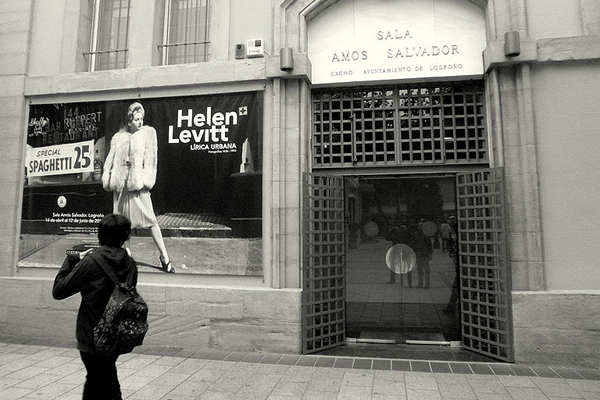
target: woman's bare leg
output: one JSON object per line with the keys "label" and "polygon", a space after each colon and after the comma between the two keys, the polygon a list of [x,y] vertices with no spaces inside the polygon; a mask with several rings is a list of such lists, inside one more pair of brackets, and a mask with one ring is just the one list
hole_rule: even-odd
{"label": "woman's bare leg", "polygon": [[156,225],[150,228],[151,235],[158,249],[164,263],[168,264],[170,260],[166,248],[160,227]]}

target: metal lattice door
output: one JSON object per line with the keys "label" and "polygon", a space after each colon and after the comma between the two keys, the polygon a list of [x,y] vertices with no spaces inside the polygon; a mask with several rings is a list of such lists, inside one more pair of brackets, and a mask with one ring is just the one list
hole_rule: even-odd
{"label": "metal lattice door", "polygon": [[506,218],[504,202],[504,182],[502,169],[487,169],[469,173],[457,174],[457,205],[459,228],[459,246],[460,266],[462,333],[464,348],[504,361],[514,361],[514,354],[512,333],[510,272],[506,238]]}
{"label": "metal lattice door", "polygon": [[308,354],[345,344],[345,253],[344,182],[342,177],[311,174],[306,174],[304,185],[304,251],[303,274],[303,353]]}

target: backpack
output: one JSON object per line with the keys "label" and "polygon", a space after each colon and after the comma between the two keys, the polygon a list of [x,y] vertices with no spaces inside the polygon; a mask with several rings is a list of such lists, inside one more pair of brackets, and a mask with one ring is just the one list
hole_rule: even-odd
{"label": "backpack", "polygon": [[100,320],[94,329],[94,340],[95,350],[97,355],[114,357],[123,354],[130,353],[136,346],[141,345],[148,330],[147,316],[148,312],[148,306],[132,284],[134,268],[131,267],[125,282],[120,282],[114,272],[103,263],[97,262],[114,283],[115,287],[110,297]]}

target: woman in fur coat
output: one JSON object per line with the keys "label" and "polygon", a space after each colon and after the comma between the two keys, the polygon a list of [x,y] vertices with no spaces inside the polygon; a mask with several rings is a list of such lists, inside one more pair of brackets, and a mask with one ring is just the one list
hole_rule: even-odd
{"label": "woman in fur coat", "polygon": [[150,192],[156,181],[157,153],[157,145],[156,132],[153,127],[143,125],[145,110],[139,102],[134,102],[129,106],[127,114],[127,127],[119,130],[111,140],[109,153],[105,161],[102,179],[104,189],[113,192],[113,213],[125,215],[131,220],[132,227],[150,228],[151,235],[160,253],[159,259],[163,270],[171,273],[175,272],[168,255],[159,225],[153,209]]}

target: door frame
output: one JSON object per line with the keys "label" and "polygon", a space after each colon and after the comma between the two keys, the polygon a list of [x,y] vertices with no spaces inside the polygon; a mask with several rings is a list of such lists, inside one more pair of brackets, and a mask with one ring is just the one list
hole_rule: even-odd
{"label": "door frame", "polygon": [[[508,223],[505,200],[504,172],[502,168],[479,168],[454,172],[455,180],[457,219],[459,226],[458,238],[461,251],[461,260],[465,260],[465,266],[461,265],[460,297],[462,344],[466,349],[503,361],[514,362],[514,354],[509,247],[507,239]],[[345,212],[344,178],[350,174],[344,172],[331,174],[321,172],[306,173],[303,182],[304,188],[303,225],[302,312],[302,353],[308,354],[345,344],[345,258],[347,231]],[[333,266],[315,260],[319,256],[330,257],[327,252],[314,252],[315,246],[325,249],[330,244],[318,240],[323,234],[340,236],[333,243],[335,262]],[[316,216],[323,215],[330,217],[335,215],[328,226],[337,226],[335,232],[323,232],[313,229],[319,222]],[[487,213],[493,217],[492,232],[484,232],[473,228],[473,222],[482,221],[481,216]],[[398,174],[396,170],[390,172],[390,176],[412,176],[422,178],[449,173],[436,171],[429,174]],[[331,193],[338,204],[334,209],[330,209],[330,204],[323,208],[315,206],[315,202],[324,202]],[[314,287],[317,278],[335,280],[336,285],[324,287]],[[491,246],[489,254],[469,251],[487,246]],[[477,241],[482,237],[494,238],[492,243]],[[498,264],[494,269],[485,264],[494,259]],[[459,199],[459,187],[469,194]],[[361,170],[360,175],[374,175]],[[467,188],[467,183],[471,183],[471,189]],[[333,188],[328,186],[335,181]],[[338,253],[341,247],[344,254]],[[491,177],[489,182],[484,177]],[[355,170],[353,176],[358,176]]]}

